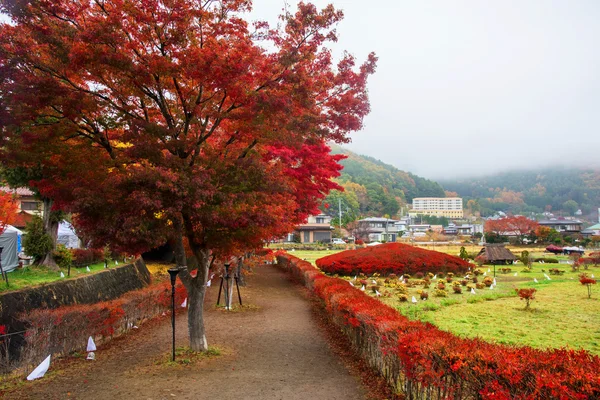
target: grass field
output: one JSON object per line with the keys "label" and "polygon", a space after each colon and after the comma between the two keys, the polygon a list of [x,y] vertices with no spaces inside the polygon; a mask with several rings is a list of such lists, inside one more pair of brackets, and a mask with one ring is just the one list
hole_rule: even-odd
{"label": "grass field", "polygon": [[[531,272],[524,272],[523,264],[518,263],[511,266],[512,272],[503,275],[497,266],[497,287],[492,290],[487,288],[477,290],[474,295],[463,289],[463,294],[454,294],[448,284],[448,297],[433,297],[434,285],[427,289],[430,295],[428,300],[421,302],[419,294],[422,287],[408,288],[409,302],[399,302],[395,289],[382,287],[379,291],[390,296],[378,298],[383,302],[395,308],[410,318],[430,322],[443,329],[464,337],[479,337],[487,341],[515,345],[525,345],[537,348],[581,348],[600,355],[600,285],[592,286],[592,299],[587,299],[587,290],[577,279],[581,272],[600,278],[600,267],[591,267],[588,271],[572,272],[568,264],[547,264],[533,263]],[[525,303],[516,296],[515,288],[533,287],[537,289],[536,297],[529,310],[525,310]],[[316,259],[339,251],[297,251],[290,254],[313,263]],[[543,254],[543,248],[511,248],[518,256],[522,250],[528,250],[534,258],[543,256],[567,260],[567,256],[556,256]],[[455,255],[459,252],[460,246],[436,246],[436,250]],[[562,276],[550,275],[551,280],[547,280],[544,275],[550,267],[566,271]],[[493,275],[493,266],[483,266],[482,270],[488,275]],[[410,300],[413,295],[418,301],[415,305]],[[350,281],[354,277],[345,277]]]}
{"label": "grass field", "polygon": [[[67,270],[62,270],[66,278],[60,278],[60,272],[52,271],[45,267],[33,266],[28,266],[8,273],[9,286],[7,287],[6,283],[0,280],[0,293],[53,282],[58,280],[67,279]],[[85,267],[81,268],[71,268],[71,274],[70,278],[74,278],[83,276],[87,274],[92,274],[104,270],[104,263],[89,264],[90,272],[87,271]],[[109,268],[116,266],[114,261],[109,264]]]}

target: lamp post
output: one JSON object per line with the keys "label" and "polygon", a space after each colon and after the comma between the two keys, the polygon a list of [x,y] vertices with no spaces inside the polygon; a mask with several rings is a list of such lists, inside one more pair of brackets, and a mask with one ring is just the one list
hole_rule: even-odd
{"label": "lamp post", "polygon": [[230,276],[229,272],[230,266],[229,262],[224,264],[225,272],[225,296],[226,310],[230,310],[231,308],[231,302],[229,288],[230,287],[229,282]]}
{"label": "lamp post", "polygon": [[168,271],[170,278],[172,289],[172,346],[172,361],[175,361],[175,286],[177,275],[180,271],[176,268],[169,268]]}

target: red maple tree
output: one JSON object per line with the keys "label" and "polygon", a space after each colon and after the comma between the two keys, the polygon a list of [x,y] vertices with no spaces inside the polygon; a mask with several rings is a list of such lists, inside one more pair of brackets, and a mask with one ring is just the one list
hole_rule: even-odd
{"label": "red maple tree", "polygon": [[490,232],[502,236],[516,236],[521,243],[525,236],[533,232],[538,228],[539,224],[535,221],[523,216],[509,216],[495,220],[487,220],[485,223],[485,232]]}
{"label": "red maple tree", "polygon": [[[266,23],[255,23],[252,32],[243,16],[251,9],[250,0],[195,1],[187,0],[57,0],[50,2],[1,2],[14,24],[0,26],[0,117],[4,143],[19,142],[33,150],[46,149],[41,159],[49,174],[31,184],[43,195],[55,200],[55,207],[73,212],[80,232],[98,244],[108,243],[129,253],[140,253],[173,237],[177,243],[176,257],[189,298],[188,319],[191,349],[207,350],[202,308],[210,268],[216,260],[262,244],[264,240],[287,232],[313,212],[329,190],[338,187],[329,180],[339,174],[339,156],[330,155],[326,141],[346,142],[348,133],[360,129],[369,108],[366,86],[368,76],[374,72],[376,59],[373,54],[359,67],[352,56],[346,54],[335,66],[326,44],[337,39],[334,27],[343,16],[330,5],[319,12],[313,4],[299,3],[297,12],[283,14],[281,28],[271,30]],[[187,261],[183,246],[185,236],[198,267]]]}

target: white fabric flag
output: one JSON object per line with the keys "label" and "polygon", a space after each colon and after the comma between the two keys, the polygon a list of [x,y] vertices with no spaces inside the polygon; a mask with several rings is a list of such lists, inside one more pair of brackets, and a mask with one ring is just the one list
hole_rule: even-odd
{"label": "white fabric flag", "polygon": [[353,286],[356,286],[351,282],[349,282],[351,286],[355,287]]}
{"label": "white fabric flag", "polygon": [[119,265],[118,261],[115,261],[115,265]]}
{"label": "white fabric flag", "polygon": [[487,272],[491,272],[491,269],[489,267]]}
{"label": "white fabric flag", "polygon": [[373,285],[374,284],[376,284],[378,283],[374,280],[372,280]]}
{"label": "white fabric flag", "polygon": [[60,275],[60,277],[63,278],[66,276],[64,274],[61,270]]}
{"label": "white fabric flag", "polygon": [[376,292],[375,292],[378,298],[379,296],[380,298],[381,294],[380,292],[376,290]]}
{"label": "white fabric flag", "polygon": [[210,287],[211,285],[211,280],[208,280],[207,285],[205,286]]}
{"label": "white fabric flag", "polygon": [[474,295],[475,293],[476,295],[475,289],[473,288],[471,288],[471,292],[470,293]]}
{"label": "white fabric flag", "polygon": [[187,304],[187,299],[186,297],[181,305],[182,308],[186,308]]}
{"label": "white fabric flag", "polygon": [[417,301],[415,297],[416,296],[412,296],[412,303],[415,304],[417,303]]}
{"label": "white fabric flag", "polygon": [[27,380],[34,380],[40,378],[42,378],[48,370],[50,365],[51,355],[50,355],[40,364],[28,375]]}
{"label": "white fabric flag", "polygon": [[86,268],[87,273],[88,272],[90,272],[90,269],[88,265]]}
{"label": "white fabric flag", "polygon": [[363,291],[365,291],[365,286],[363,285],[360,290]]}
{"label": "white fabric flag", "polygon": [[515,271],[514,276],[517,276],[518,273],[516,272]]}
{"label": "white fabric flag", "polygon": [[86,351],[88,352],[92,352],[97,350],[95,343],[91,335],[88,340],[87,349]]}
{"label": "white fabric flag", "polygon": [[534,279],[534,282],[537,283],[538,283],[538,281],[535,277]]}

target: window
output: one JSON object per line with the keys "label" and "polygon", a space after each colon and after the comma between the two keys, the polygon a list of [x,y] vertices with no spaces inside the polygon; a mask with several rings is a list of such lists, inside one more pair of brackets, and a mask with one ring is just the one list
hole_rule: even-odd
{"label": "window", "polygon": [[324,224],[325,222],[325,218],[323,217],[317,217],[316,219],[316,223],[320,224]]}
{"label": "window", "polygon": [[39,209],[38,204],[37,202],[21,202],[21,210],[30,211],[36,211]]}

